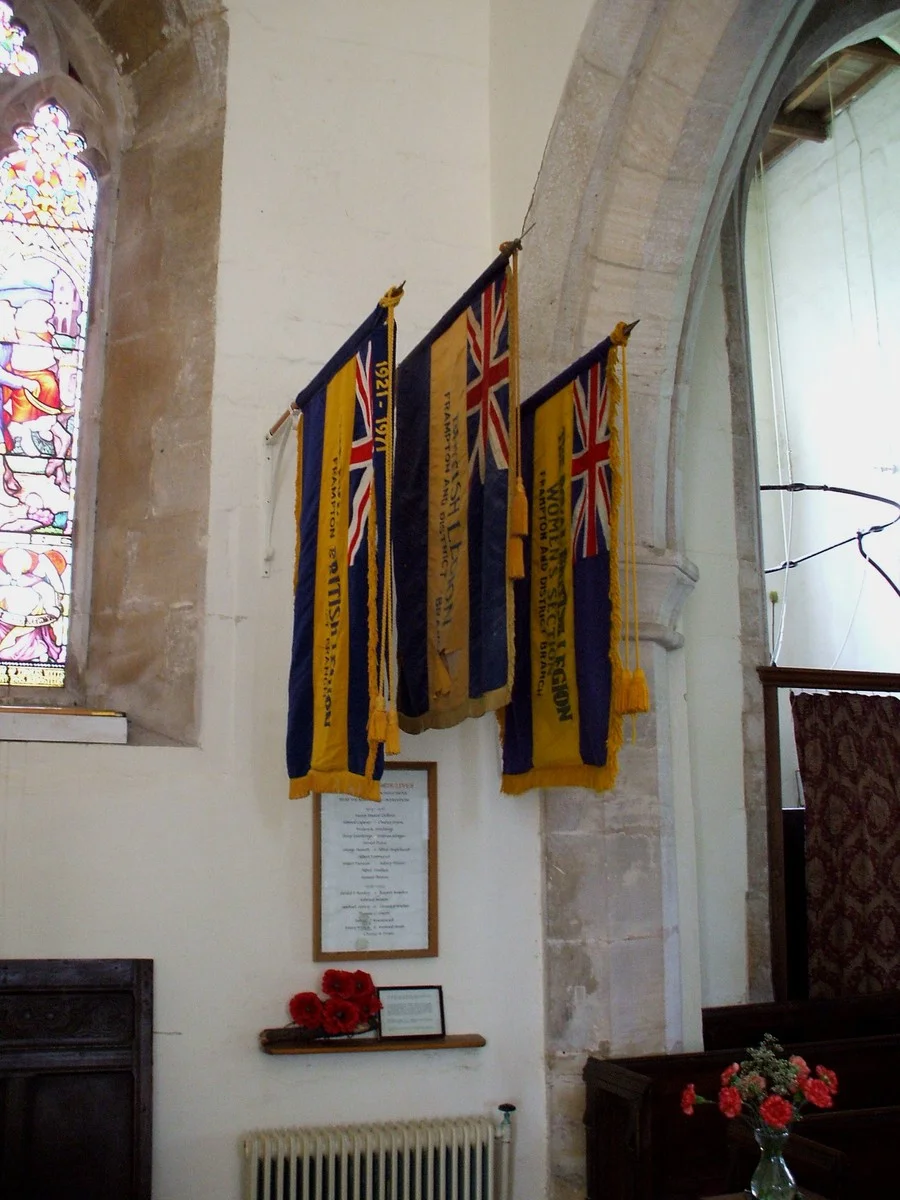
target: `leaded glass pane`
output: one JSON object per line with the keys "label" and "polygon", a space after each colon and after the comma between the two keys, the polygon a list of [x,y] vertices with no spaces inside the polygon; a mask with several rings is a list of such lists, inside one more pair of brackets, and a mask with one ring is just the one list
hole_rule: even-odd
{"label": "leaded glass pane", "polygon": [[8,4],[0,2],[0,71],[18,76],[37,73],[38,69],[37,59],[32,53],[23,49],[25,30],[14,20],[12,8]]}
{"label": "leaded glass pane", "polygon": [[71,545],[50,536],[37,534],[31,538],[27,547],[18,540],[0,534],[0,685],[63,686],[64,670],[71,590]]}
{"label": "leaded glass pane", "polygon": [[97,185],[88,168],[76,158],[86,145],[80,135],[70,132],[67,114],[52,102],[36,111],[33,124],[15,130],[16,150],[0,160],[0,460],[0,683],[63,686],[71,590],[72,534],[77,457],[78,423]]}

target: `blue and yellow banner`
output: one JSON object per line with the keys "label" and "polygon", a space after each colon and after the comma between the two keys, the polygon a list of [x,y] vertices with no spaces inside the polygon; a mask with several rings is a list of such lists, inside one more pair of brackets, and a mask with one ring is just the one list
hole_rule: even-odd
{"label": "blue and yellow banner", "polygon": [[613,689],[622,683],[619,656],[620,616],[617,557],[619,512],[623,489],[616,416],[620,393],[617,369],[618,346],[609,337],[523,404],[521,412],[522,472],[529,501],[530,533],[525,552],[525,577],[515,583],[515,677],[512,699],[503,716],[503,792],[517,794],[534,787],[579,786],[605,791],[614,785],[622,733],[621,705]]}
{"label": "blue and yellow banner", "polygon": [[396,291],[389,294],[294,402],[299,411],[296,510],[297,542],[293,641],[289,685],[287,761],[292,799],[315,792],[336,792],[378,800],[383,767],[387,679],[385,649],[390,621],[385,589],[385,558],[393,380],[393,306],[400,297]]}
{"label": "blue and yellow banner", "polygon": [[516,405],[511,399],[516,378],[515,273],[509,262],[519,247],[511,243],[398,368],[396,435],[397,449],[393,493],[398,669],[398,704],[400,727],[408,732],[447,727],[507,704],[511,693],[513,656],[510,566],[511,508],[517,473]]}

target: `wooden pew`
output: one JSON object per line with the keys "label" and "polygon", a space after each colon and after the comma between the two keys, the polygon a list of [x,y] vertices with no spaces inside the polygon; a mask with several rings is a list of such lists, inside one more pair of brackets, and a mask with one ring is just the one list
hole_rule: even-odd
{"label": "wooden pew", "polygon": [[742,1048],[758,1045],[765,1033],[771,1033],[783,1043],[813,1042],[900,1033],[900,992],[895,991],[870,995],[828,1000],[808,1000],[779,1003],[761,1003],[704,1008],[702,1015],[703,1044],[706,1051],[737,1047]]}
{"label": "wooden pew", "polygon": [[[692,1200],[728,1192],[733,1173],[728,1141],[728,1122],[713,1105],[698,1106],[692,1118],[681,1114],[679,1100],[684,1085],[692,1081],[700,1094],[715,1099],[724,1068],[741,1057],[741,1047],[696,1053],[607,1060],[590,1058],[585,1067],[588,1200]],[[897,1173],[895,1148],[900,1138],[900,1033],[877,1036],[784,1044],[788,1052],[802,1054],[813,1068],[820,1063],[835,1070],[840,1078],[839,1109],[802,1120],[793,1136],[815,1141],[847,1156],[832,1162],[834,1184],[832,1191],[838,1194],[842,1172],[855,1186],[861,1144],[867,1145],[868,1174],[882,1181],[877,1185],[894,1195]],[[811,1155],[793,1151],[791,1160],[799,1183],[824,1193],[821,1170],[812,1171]],[[883,1131],[897,1118],[898,1137],[864,1138],[868,1118],[849,1118],[849,1111],[883,1109],[878,1119]]]}

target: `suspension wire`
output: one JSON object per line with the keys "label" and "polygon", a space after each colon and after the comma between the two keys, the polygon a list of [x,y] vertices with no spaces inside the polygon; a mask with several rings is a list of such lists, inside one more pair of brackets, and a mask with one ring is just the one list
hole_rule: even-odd
{"label": "suspension wire", "polygon": [[857,154],[861,198],[866,236],[870,281],[875,324],[876,344],[881,351],[882,345],[877,279],[875,267],[875,256],[863,158],[862,148],[851,104],[845,111],[852,134]]}
{"label": "suspension wire", "polygon": [[860,580],[855,602],[841,643],[829,668],[831,671],[836,668],[849,640],[860,606],[866,583],[870,576],[863,563],[863,568],[860,574]]}
{"label": "suspension wire", "polygon": [[[857,541],[859,552],[865,561],[875,569],[885,580],[900,599],[900,588],[878,563],[867,554],[863,547],[863,538],[873,530],[858,533],[857,537]],[[880,530],[874,530],[874,532],[880,532]]]}
{"label": "suspension wire", "polygon": [[[764,304],[774,431],[779,479],[783,484],[786,473],[789,483],[793,478],[792,455],[785,392],[784,370],[780,344],[775,276],[770,232],[768,199],[763,158],[760,153],[758,168],[759,188],[762,202],[765,266],[764,277],[769,289]],[[781,607],[777,637],[773,625],[771,655],[773,664],[777,663],[785,631],[789,577],[786,570],[781,585]],[[787,505],[781,500],[780,508],[783,544],[786,557],[790,557],[793,531],[793,497],[789,495]]]}
{"label": "suspension wire", "polygon": [[801,483],[793,483],[785,485],[760,485],[760,491],[772,491],[785,490],[793,492],[812,491],[828,492],[852,496],[886,504],[896,510],[896,515],[889,521],[873,525],[850,536],[796,559],[788,559],[777,567],[764,569],[764,574],[774,573],[790,569],[830,551],[851,543],[856,543],[860,554],[868,564],[876,569],[900,597],[900,589],[887,573],[866,552],[863,546],[863,540],[870,535],[882,532],[900,522],[900,502],[886,496],[830,485],[812,485]]}
{"label": "suspension wire", "polygon": [[856,330],[852,292],[851,288],[843,191],[839,161],[839,152],[835,128],[835,117],[832,86],[831,69],[829,65],[827,77],[830,117],[830,122],[829,126],[832,132],[833,158],[838,198],[838,203],[841,231],[842,249],[850,326],[855,336]]}

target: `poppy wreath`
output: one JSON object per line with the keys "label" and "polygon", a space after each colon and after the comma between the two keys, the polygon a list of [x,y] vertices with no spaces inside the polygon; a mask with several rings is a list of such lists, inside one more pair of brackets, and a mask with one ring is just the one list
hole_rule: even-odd
{"label": "poppy wreath", "polygon": [[295,993],[288,1003],[288,1011],[292,1021],[308,1038],[343,1036],[369,1031],[374,1028],[374,1017],[382,1007],[373,980],[367,972],[330,969],[324,972],[321,984],[324,999],[313,991]]}

